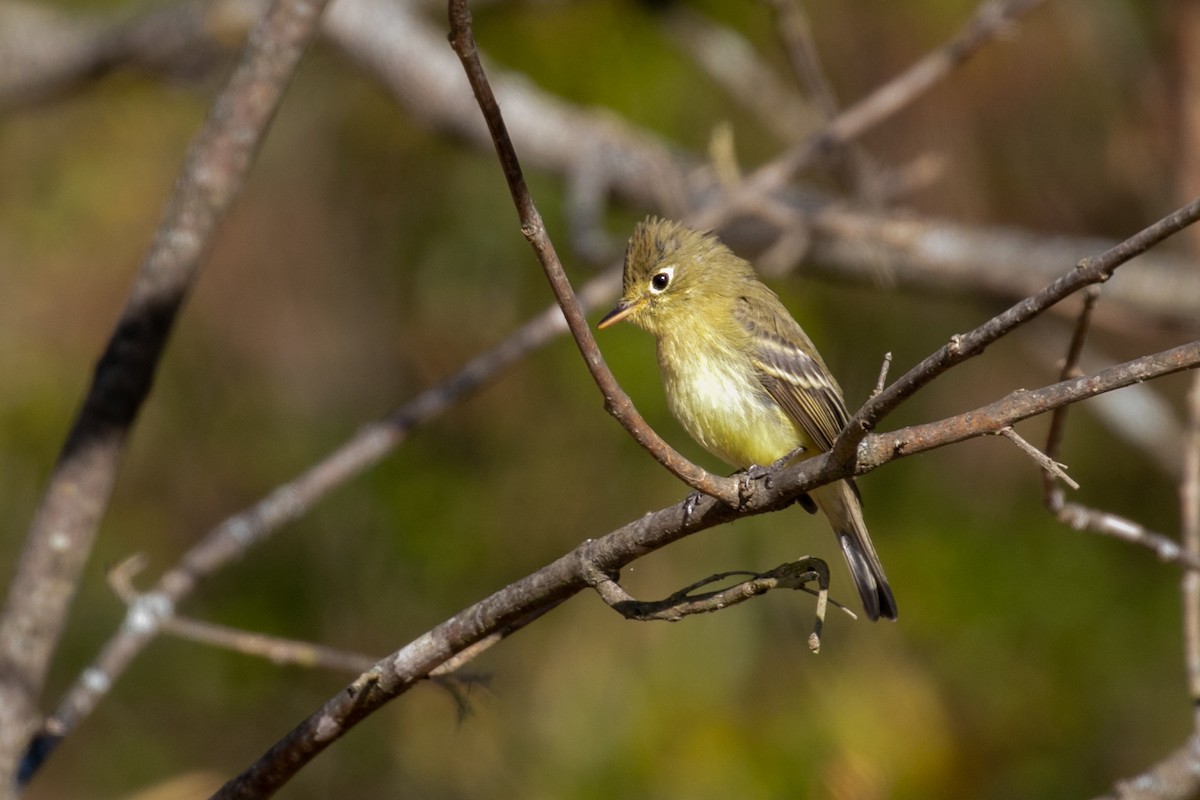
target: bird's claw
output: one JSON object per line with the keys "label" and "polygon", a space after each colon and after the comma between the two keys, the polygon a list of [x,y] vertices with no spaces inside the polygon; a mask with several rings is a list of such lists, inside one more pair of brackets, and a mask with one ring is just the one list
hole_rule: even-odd
{"label": "bird's claw", "polygon": [[692,516],[695,511],[697,506],[704,495],[698,490],[693,490],[685,499],[683,506],[684,524],[690,522]]}
{"label": "bird's claw", "polygon": [[[748,500],[752,492],[751,482],[762,480],[766,489],[772,489],[772,477],[773,473],[789,464],[804,452],[806,448],[801,445],[776,460],[767,466],[752,464],[740,473],[739,482],[739,500],[743,504]],[[797,498],[801,505],[811,513],[816,513],[815,503],[806,493]]]}
{"label": "bird's claw", "polygon": [[765,479],[765,485],[768,489],[771,487],[769,470],[757,465],[752,465],[747,468],[739,475],[738,488],[738,493],[739,505],[744,506],[750,498],[753,492],[753,483],[761,479]]}

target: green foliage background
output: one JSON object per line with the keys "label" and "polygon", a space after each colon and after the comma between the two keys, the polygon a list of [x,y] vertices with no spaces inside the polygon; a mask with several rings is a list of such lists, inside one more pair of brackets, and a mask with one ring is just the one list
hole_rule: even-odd
{"label": "green foliage background", "polygon": [[[1039,474],[1010,444],[991,438],[895,463],[862,480],[870,523],[900,603],[900,623],[872,625],[834,616],[819,657],[804,648],[812,601],[782,594],[676,625],[626,623],[590,595],[579,596],[470,666],[491,678],[462,722],[444,691],[424,686],[371,719],[305,770],[282,797],[565,798],[1057,798],[1098,793],[1181,743],[1191,723],[1183,682],[1177,571],[1128,546],[1064,530],[1041,509]],[[155,575],[201,535],[544,308],[551,297],[520,233],[495,159],[413,121],[342,56],[319,43],[306,59],[184,315],[137,431],[48,689],[48,707],[121,621],[123,609],[105,586],[105,568],[135,552],[147,553]],[[222,623],[383,655],[469,604],[575,546],[686,494],[610,420],[570,341],[562,339],[411,438],[388,460],[206,586],[182,611]],[[121,73],[77,95],[7,114],[0,131],[0,548],[8,574],[39,492],[215,84],[171,85]],[[907,199],[913,210],[969,222],[1123,238],[1174,206],[1172,3],[1064,0],[1032,15],[1013,40],[990,47],[937,90],[865,139],[872,154],[893,165],[931,151],[946,158],[945,178]],[[28,797],[200,796],[240,769],[348,680],[165,638],[142,655],[91,719],[62,745]],[[762,163],[779,147],[663,35],[658,12],[630,1],[495,2],[476,11],[476,37],[494,61],[581,105],[604,105],[696,152],[716,125],[731,121],[744,164]],[[838,372],[852,406],[865,397],[887,350],[898,374],[948,338],[999,311],[998,303],[815,282],[801,273],[775,284]],[[952,34],[976,5],[967,1],[879,2],[807,3],[826,66],[844,101],[860,97]],[[716,570],[769,567],[804,553],[826,556],[846,581],[824,523],[794,510],[708,532],[641,561],[625,578],[636,594],[658,597]],[[1083,411],[1074,413],[1065,455],[1083,488],[1078,497],[1170,533],[1178,529],[1174,483]],[[1053,321],[1032,327],[941,381],[889,421],[890,427],[945,416],[1013,390],[1050,382],[1067,326]],[[642,411],[668,439],[713,468],[665,412],[649,338],[630,328],[603,333],[601,345]],[[741,31],[784,72],[768,10],[757,2],[696,1],[693,6]],[[535,173],[531,188],[564,255],[561,180]],[[1097,335],[1116,357],[1159,348],[1171,337],[1135,330]],[[608,223],[621,236],[641,211],[621,207]],[[1177,410],[1186,378],[1160,382]],[[113,12],[107,2],[87,2],[79,10]],[[1020,429],[1036,442],[1044,421]],[[590,270],[567,262],[578,283]]]}

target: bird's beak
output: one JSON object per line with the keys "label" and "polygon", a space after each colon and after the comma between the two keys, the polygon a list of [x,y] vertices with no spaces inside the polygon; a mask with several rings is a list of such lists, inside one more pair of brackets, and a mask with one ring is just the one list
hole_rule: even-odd
{"label": "bird's beak", "polygon": [[603,329],[623,320],[635,311],[641,305],[641,301],[628,301],[622,298],[612,310],[601,319],[597,325],[597,329]]}

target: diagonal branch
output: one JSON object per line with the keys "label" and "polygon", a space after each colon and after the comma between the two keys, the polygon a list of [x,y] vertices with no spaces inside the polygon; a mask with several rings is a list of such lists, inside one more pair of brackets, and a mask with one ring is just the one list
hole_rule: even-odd
{"label": "diagonal branch", "polygon": [[130,429],[148,394],[178,312],[196,278],[216,228],[240,190],[249,166],[303,51],[316,30],[326,0],[277,0],[252,32],[240,62],[188,152],[185,166],[108,344],[97,365],[90,388],[70,430],[31,525],[0,623],[0,787],[13,785],[10,769],[24,750],[37,716],[36,702],[81,572],[109,500]]}
{"label": "diagonal branch", "polygon": [[[1048,282],[1065,265],[1108,246],[1095,238],[1037,234],[1017,229],[973,225],[903,213],[870,213],[814,191],[787,187],[769,198],[794,210],[808,233],[809,257],[803,267],[811,274],[868,282],[877,280],[881,261],[897,287],[926,293],[984,295],[1013,302]],[[525,166],[564,176],[588,175],[587,181],[644,209],[683,218],[686,209],[706,206],[725,196],[694,154],[612,114],[576,106],[498,68],[489,69],[490,79]],[[325,35],[396,99],[411,117],[441,130],[451,131],[478,146],[493,146],[455,55],[446,48],[444,32],[424,20],[416,8],[383,0],[339,0],[321,20]],[[97,50],[111,54],[111,38],[127,43],[117,55],[125,66],[176,58],[185,63],[163,65],[175,71],[192,69],[186,53],[224,48],[240,31],[242,17],[254,17],[263,0],[197,0],[126,20],[101,20],[78,31],[64,20],[49,24],[51,31],[27,30],[4,14],[21,8],[17,0],[0,0],[0,52],[11,40],[28,40],[29,47],[8,47],[10,57],[31,49],[54,62],[64,58],[70,65],[43,65],[52,72],[65,69],[64,80],[81,84],[99,73],[77,65],[95,63]],[[1140,268],[1105,287],[1107,314],[1096,322],[1128,331],[1127,314],[1132,312],[1176,328],[1190,329],[1200,298],[1200,281],[1190,262],[1163,249],[1143,257]],[[736,249],[751,255],[771,246],[779,235],[772,225],[734,231]],[[862,99],[898,93],[921,97],[904,88],[912,80],[903,72]],[[852,128],[839,116],[840,136],[858,136],[883,117],[855,112],[859,121]],[[0,107],[6,103],[5,80],[37,66],[0,70]],[[964,36],[969,26],[935,52],[950,49]],[[1010,14],[991,38],[1013,28]],[[163,42],[178,42],[178,47],[163,53]]]}
{"label": "diagonal branch", "polygon": [[[31,750],[41,755],[25,759],[30,770],[36,768],[57,742],[76,728],[91,712],[141,651],[156,637],[179,605],[193,593],[206,578],[242,558],[334,490],[376,464],[405,441],[411,429],[438,416],[464,398],[483,387],[515,363],[561,334],[566,326],[560,311],[555,305],[536,316],[496,346],[476,356],[446,380],[422,392],[381,420],[363,427],[354,436],[292,480],[283,483],[258,502],[224,520],[184,554],[177,565],[165,573],[152,589],[142,594],[143,602],[131,608],[122,624],[91,663],[69,687]],[[581,286],[580,298],[590,307],[612,292],[609,279],[602,277]]]}
{"label": "diagonal branch", "polygon": [[607,367],[529,191],[499,107],[480,61],[471,26],[471,16],[465,0],[449,0],[450,40],[463,65],[490,132],[521,223],[521,230],[533,248],[566,319],[569,329],[592,376],[604,397],[606,409],[626,428],[636,441],[676,476],[693,488],[736,505],[739,497],[736,481],[710,473],[679,454],[646,423]]}
{"label": "diagonal branch", "polygon": [[[225,520],[183,556],[178,566],[166,572],[148,595],[165,601],[155,606],[168,615],[209,576],[276,532],[336,488],[376,463],[404,440],[410,428],[436,416],[466,394],[476,390],[514,362],[562,332],[564,318],[557,307],[551,307],[491,350],[480,354],[442,384],[425,391],[384,420],[367,426],[334,452],[251,507]],[[479,121],[478,107],[461,101],[454,79],[461,80],[462,68],[437,42],[429,27],[411,9],[377,0],[341,0],[323,19],[325,33],[383,81],[414,114],[433,115],[437,123],[450,126],[480,141],[491,137],[473,132]],[[563,169],[561,161],[576,157],[578,149],[612,151],[621,157],[608,159],[625,194],[646,199],[681,181],[686,160],[676,162],[664,144],[648,135],[616,125],[609,119],[555,104],[508,77],[496,89],[505,104],[518,107],[518,135],[543,168]],[[81,723],[134,659],[159,632],[164,616],[139,616],[139,624],[124,623],[64,695],[33,749],[43,754]],[[589,307],[615,295],[620,273],[611,271],[582,287],[579,294]],[[840,124],[840,138],[856,136],[883,117],[856,112],[856,125]],[[934,229],[928,233],[939,240],[970,241],[962,232],[948,233]],[[897,81],[910,86],[904,74],[872,95],[900,93]],[[441,87],[438,97],[413,96],[416,87]],[[991,254],[1001,251],[993,242],[979,252]],[[31,757],[26,762],[35,765],[41,761]],[[1054,249],[1052,261],[1062,255]],[[864,239],[860,231],[851,238]]]}
{"label": "diagonal branch", "polygon": [[[938,83],[985,45],[1009,30],[1016,20],[1040,6],[1046,0],[984,0],[960,32],[941,47],[927,55],[883,86],[845,109],[829,125],[747,179],[741,196],[746,199],[768,195],[782,188],[799,172],[835,148],[848,142],[906,107]],[[702,227],[709,227],[711,222],[701,222]]]}
{"label": "diagonal branch", "polygon": [[[508,635],[588,587],[597,572],[611,575],[640,557],[700,531],[740,518],[786,508],[798,494],[846,475],[846,470],[826,454],[771,475],[771,480],[752,482],[739,509],[710,497],[684,501],[646,515],[598,539],[588,541],[561,558],[462,611],[383,660],[298,725],[256,761],[212,796],[220,800],[269,797],[311,760],[373,712],[405,692],[455,655],[500,634]],[[1114,366],[1082,378],[1064,381],[1029,392],[1018,392],[984,407],[941,421],[868,437],[861,448],[868,456],[858,467],[861,473],[906,456],[998,431],[1019,421],[1095,395],[1163,375],[1200,366],[1200,341]],[[1200,570],[1200,560],[1177,551],[1172,561]]]}
{"label": "diagonal branch", "polygon": [[987,347],[1080,289],[1107,281],[1120,266],[1200,219],[1200,197],[1098,256],[1083,259],[1074,270],[966,334],[952,336],[950,342],[923,360],[885,390],[869,399],[853,417],[833,448],[834,458],[845,463],[853,463],[857,445],[884,417],[917,391],[954,366],[983,353]]}
{"label": "diagonal branch", "polygon": [[[1117,538],[1151,548],[1166,560],[1179,552],[1179,545],[1170,537],[1148,529],[1140,523],[1113,513],[1066,500],[1065,492],[1048,469],[1043,476],[1043,503],[1059,522],[1079,531],[1089,531]],[[1098,286],[1090,286],[1083,294],[1083,304],[1076,323],[1060,375],[1061,379],[1077,378],[1082,375],[1079,364],[1094,308],[1100,294]],[[1047,456],[1051,459],[1058,459],[1070,407],[1062,406],[1052,413],[1047,437]],[[1198,573],[1189,572],[1185,580]]]}

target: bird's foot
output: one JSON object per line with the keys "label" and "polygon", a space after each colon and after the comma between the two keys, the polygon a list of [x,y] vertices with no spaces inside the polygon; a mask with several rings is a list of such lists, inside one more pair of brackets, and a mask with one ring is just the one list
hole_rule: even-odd
{"label": "bird's foot", "polygon": [[689,523],[700,501],[706,495],[698,490],[693,490],[684,500],[683,506],[684,524]]}

